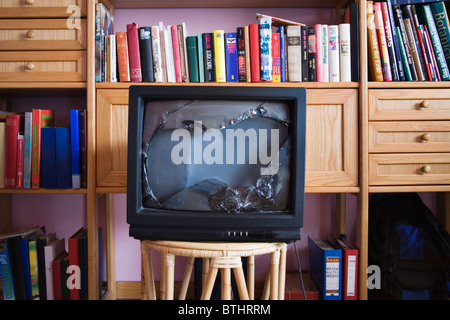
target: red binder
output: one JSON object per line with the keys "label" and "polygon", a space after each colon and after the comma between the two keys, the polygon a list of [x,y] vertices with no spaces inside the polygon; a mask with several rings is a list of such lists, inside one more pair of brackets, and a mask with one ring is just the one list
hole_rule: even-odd
{"label": "red binder", "polygon": [[358,249],[354,248],[345,238],[345,236],[340,236],[336,241],[338,247],[342,250],[343,270],[342,296],[343,300],[357,300],[358,290],[358,264],[359,260],[358,253]]}

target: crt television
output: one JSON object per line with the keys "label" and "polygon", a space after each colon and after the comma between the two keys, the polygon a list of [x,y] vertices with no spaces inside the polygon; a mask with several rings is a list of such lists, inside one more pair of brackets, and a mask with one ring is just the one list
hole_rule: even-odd
{"label": "crt television", "polygon": [[294,241],[300,239],[300,229],[303,225],[305,162],[306,88],[264,86],[158,85],[130,85],[129,92],[128,146],[127,171],[127,219],[130,236],[142,240],[202,241]]}

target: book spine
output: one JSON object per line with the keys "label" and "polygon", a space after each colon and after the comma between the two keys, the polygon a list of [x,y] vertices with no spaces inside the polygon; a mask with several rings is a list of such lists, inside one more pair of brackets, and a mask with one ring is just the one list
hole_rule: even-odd
{"label": "book spine", "polygon": [[394,81],[400,81],[399,69],[397,64],[397,60],[395,50],[393,35],[388,8],[386,1],[381,3],[382,18],[384,25],[384,29],[385,31],[387,48],[389,56],[389,60],[391,65],[392,79]]}
{"label": "book spine", "polygon": [[330,82],[340,82],[340,56],[339,45],[340,41],[339,36],[339,25],[330,25],[328,29],[329,35],[328,40],[329,62],[329,78]]}
{"label": "book spine", "polygon": [[381,2],[374,2],[374,13],[375,25],[380,52],[381,61],[383,72],[383,81],[393,81],[391,67],[388,50],[387,46],[386,37],[384,26],[381,6]]}
{"label": "book spine", "polygon": [[71,160],[70,158],[71,166],[71,188],[77,189],[81,187],[80,149],[80,118],[79,114],[80,110],[76,109],[70,109],[70,144]]}
{"label": "book spine", "polygon": [[261,66],[261,80],[267,82],[272,82],[272,63],[273,65],[272,56],[272,43],[271,18],[264,17],[260,19],[260,29],[259,27],[260,34],[260,44]]}
{"label": "book spine", "polygon": [[172,34],[172,26],[168,26],[167,29],[160,21],[160,28],[159,26],[160,34],[160,38],[161,62],[162,78],[162,82],[166,82],[175,83],[176,81],[174,54]]}
{"label": "book spine", "polygon": [[409,7],[404,7],[402,12],[403,14],[403,20],[409,45],[415,68],[417,74],[417,78],[420,82],[425,80],[425,76],[422,68],[422,64],[419,51],[420,49],[417,44],[413,23],[411,16]]}
{"label": "book spine", "polygon": [[316,81],[318,82],[322,82],[324,81],[323,74],[323,67],[324,69],[323,62],[324,51],[323,48],[323,29],[321,24],[317,24],[315,25],[316,35]]}
{"label": "book spine", "polygon": [[118,63],[119,81],[122,82],[130,82],[129,65],[129,59],[128,50],[127,37],[126,32],[117,32],[116,35],[117,62]]}
{"label": "book spine", "polygon": [[110,62],[111,60],[110,69],[110,81],[113,82],[117,82],[117,49],[116,36],[114,35],[110,35]]}
{"label": "book spine", "polygon": [[392,2],[391,0],[386,0],[386,5],[387,13],[389,21],[389,24],[391,28],[392,38],[398,71],[399,79],[401,81],[406,81],[404,65],[402,60],[402,56],[400,50],[400,46],[395,23],[394,15],[393,11]]}
{"label": "book spine", "polygon": [[251,76],[251,65],[250,56],[251,58],[250,49],[250,43],[249,30],[249,26],[244,26],[245,49],[246,71],[246,82],[250,82],[252,81]]}
{"label": "book spine", "polygon": [[214,82],[215,80],[215,74],[214,51],[214,45],[213,34],[211,33],[203,33],[202,35],[203,39],[204,53],[204,60],[205,82]]}
{"label": "book spine", "polygon": [[52,261],[52,273],[53,299],[51,300],[55,300],[57,301],[62,300],[62,291],[61,286],[62,288],[61,274],[63,273],[61,269],[61,261],[59,260],[56,260]]}
{"label": "book spine", "polygon": [[237,37],[237,32],[231,32],[229,33],[225,33],[225,48],[226,76],[227,82],[238,82],[239,80],[238,70]]}
{"label": "book spine", "polygon": [[278,33],[272,33],[272,58],[273,62],[272,67],[273,78],[273,82],[281,82],[281,59],[280,38],[280,34]]}
{"label": "book spine", "polygon": [[429,63],[429,65],[431,73],[431,81],[440,81],[440,78],[437,63],[435,57],[435,56],[428,33],[426,26],[422,25],[420,25],[420,31],[422,32],[422,36],[424,41],[424,44]]}
{"label": "book spine", "polygon": [[31,188],[31,156],[32,134],[32,112],[25,112],[24,123],[24,159],[23,182],[23,189],[27,189]]}
{"label": "book spine", "polygon": [[111,36],[110,35],[106,35],[108,36],[105,36],[105,43],[104,58],[105,62],[104,77],[103,82],[111,82],[110,73],[111,62],[110,59],[111,52],[110,51],[110,40]]}
{"label": "book spine", "polygon": [[36,240],[31,240],[33,241],[29,241],[28,245],[29,263],[30,272],[31,286],[31,292],[32,300],[39,300],[40,296],[39,287],[38,266],[37,245]]}
{"label": "book spine", "polygon": [[446,60],[448,67],[450,64],[450,28],[448,16],[446,8],[446,4],[442,2],[431,3],[430,6],[432,11],[436,26],[439,36],[442,47]]}
{"label": "book spine", "polygon": [[239,27],[238,26],[237,31],[238,61],[238,78],[239,82],[245,82],[247,81],[246,70],[246,57],[245,44],[246,46],[245,39],[245,28],[243,27]]}
{"label": "book spine", "polygon": [[286,43],[285,28],[284,26],[280,26],[278,30],[280,41],[280,81],[282,82],[286,82],[286,59]]}
{"label": "book spine", "polygon": [[153,25],[155,26],[151,26],[151,31],[152,51],[153,73],[154,81],[157,82],[163,82],[162,67],[161,63],[162,63],[160,39],[160,33],[159,26]]}
{"label": "book spine", "polygon": [[369,80],[374,81],[383,81],[383,71],[379,49],[376,30],[375,25],[375,19],[373,5],[373,1],[367,1],[367,34],[368,38],[369,66]]}
{"label": "book spine", "polygon": [[260,61],[260,56],[259,33],[259,24],[250,24],[249,27],[250,50],[251,72],[251,82],[261,82]]}
{"label": "book spine", "polygon": [[151,31],[151,27],[139,27],[139,42],[141,62],[142,74],[142,80],[145,82],[154,82],[153,65],[152,42]]}
{"label": "book spine", "polygon": [[411,71],[410,70],[408,62],[408,58],[406,54],[405,47],[402,40],[401,36],[401,32],[399,27],[396,27],[396,30],[400,53],[402,59],[403,67],[405,75],[405,80],[408,81],[412,81]]}
{"label": "book spine", "polygon": [[323,50],[322,71],[323,82],[329,82],[330,80],[329,65],[330,56],[329,47],[328,42],[329,44],[329,32],[328,25],[324,24],[322,24],[322,32]]}
{"label": "book spine", "polygon": [[351,62],[351,48],[350,27],[351,27],[349,23],[344,23],[339,25],[339,30],[340,48],[339,52],[340,56],[340,82],[348,82],[352,81]]}
{"label": "book spine", "polygon": [[20,116],[13,114],[9,114],[6,116],[5,149],[6,154],[5,163],[5,178],[4,180],[5,188],[16,188],[17,162],[17,152],[18,136],[20,128]]}
{"label": "book spine", "polygon": [[23,163],[24,157],[24,136],[23,132],[19,132],[17,138],[17,157],[16,178],[16,189],[22,189],[23,187],[23,179],[24,161]]}
{"label": "book spine", "polygon": [[133,82],[142,82],[142,73],[140,57],[139,42],[138,31],[139,25],[135,23],[127,24],[127,36],[129,59],[130,81]]}
{"label": "book spine", "polygon": [[32,188],[40,188],[41,176],[40,171],[41,167],[41,128],[45,127],[49,127],[54,125],[54,111],[46,109],[33,109],[32,112],[32,151],[32,163],[31,184]]}
{"label": "book spine", "polygon": [[87,111],[83,109],[79,111],[79,125],[80,129],[79,133],[80,147],[80,184],[82,188],[87,188],[87,133],[86,129],[87,125]]}
{"label": "book spine", "polygon": [[360,33],[359,26],[360,22],[359,9],[360,3],[350,3],[350,26],[351,32],[350,30],[351,54],[351,71],[352,73],[351,78],[353,82],[360,82]]}
{"label": "book spine", "polygon": [[205,74],[204,69],[204,61],[203,44],[203,40],[202,33],[198,33],[197,36],[197,40],[198,56],[199,82],[205,82],[204,75]]}
{"label": "book spine", "polygon": [[224,34],[225,34],[224,30],[213,30],[214,46],[214,50],[215,70],[216,82],[226,82],[226,77],[225,54],[225,45]]}
{"label": "book spine", "polygon": [[173,56],[175,75],[175,80],[177,83],[182,82],[181,58],[180,51],[180,47],[178,35],[178,28],[176,25],[172,25],[170,30],[171,32],[172,40],[173,52]]}
{"label": "book spine", "polygon": [[317,75],[316,64],[316,29],[314,28],[309,28],[308,31],[308,81],[311,82],[316,82],[317,80],[316,73]]}
{"label": "book spine", "polygon": [[394,17],[396,24],[399,28],[400,32],[400,34],[407,58],[408,65],[410,72],[412,81],[417,81],[418,78],[414,62],[412,56],[410,48],[407,34],[406,29],[403,18],[402,10],[399,6],[395,6],[393,7],[394,13]]}
{"label": "book spine", "polygon": [[200,82],[199,75],[199,71],[198,64],[199,66],[198,57],[198,50],[197,46],[198,46],[197,36],[188,36],[186,41],[187,47],[187,51],[188,63],[190,82]]}
{"label": "book spine", "polygon": [[72,188],[72,177],[71,154],[71,128],[67,127],[55,127],[55,139],[56,161],[56,187],[60,189],[68,188]]}
{"label": "book spine", "polygon": [[304,82],[308,82],[308,66],[309,62],[308,61],[309,57],[308,52],[308,27],[306,26],[301,26],[301,36],[302,56],[302,81]]}
{"label": "book spine", "polygon": [[1,283],[3,290],[3,300],[15,300],[13,280],[10,260],[8,246],[7,241],[3,242],[0,242],[0,277]]}
{"label": "book spine", "polygon": [[178,34],[180,47],[180,56],[182,71],[182,82],[189,82],[190,77],[189,76],[188,59],[187,55],[187,51],[186,40],[188,35],[186,25],[184,22],[177,26],[178,30]]}
{"label": "book spine", "polygon": [[286,26],[286,42],[288,62],[288,81],[293,82],[302,82],[302,61],[301,38],[301,26]]}
{"label": "book spine", "polygon": [[42,187],[45,188],[52,189],[56,188],[56,138],[55,127],[43,127],[41,130],[41,143],[42,151],[41,155],[42,183]]}
{"label": "book spine", "polygon": [[5,188],[5,160],[6,154],[5,147],[6,141],[5,137],[6,131],[6,123],[4,122],[0,122],[0,188]]}

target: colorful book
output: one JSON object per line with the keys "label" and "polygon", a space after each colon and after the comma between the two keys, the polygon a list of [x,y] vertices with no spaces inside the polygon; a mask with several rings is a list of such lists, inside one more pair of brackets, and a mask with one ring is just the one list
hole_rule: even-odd
{"label": "colorful book", "polygon": [[[387,30],[389,29],[391,33],[392,42],[393,46],[395,63],[398,71],[398,81],[404,81],[406,80],[404,67],[400,50],[400,45],[398,41],[397,30],[395,22],[392,4],[391,0],[387,0],[386,3],[382,4],[383,12],[383,16],[385,20],[385,25]],[[394,66],[393,69],[395,71]]]}
{"label": "colorful book", "polygon": [[410,50],[414,63],[417,76],[417,80],[421,81],[425,81],[426,79],[425,75],[426,73],[423,68],[424,67],[423,63],[423,59],[422,55],[415,32],[414,22],[410,10],[411,6],[407,6],[402,8],[403,20],[409,45]]}
{"label": "colorful book", "polygon": [[392,74],[390,61],[389,56],[386,39],[386,35],[385,33],[382,13],[381,4],[380,2],[374,2],[374,15],[375,27],[380,51],[380,55],[383,73],[383,81],[392,81]]}
{"label": "colorful book", "polygon": [[399,81],[400,79],[399,71],[398,69],[394,43],[393,39],[393,35],[392,28],[390,23],[389,10],[388,12],[387,2],[382,2],[384,3],[380,3],[383,23],[385,35],[387,48],[390,64],[392,76],[392,81]]}
{"label": "colorful book", "polygon": [[202,34],[203,44],[203,50],[204,58],[203,56],[204,66],[204,78],[205,82],[214,82],[215,80],[215,73],[214,50],[214,46],[213,33],[204,33]]}
{"label": "colorful book", "polygon": [[32,161],[31,184],[32,188],[40,188],[41,178],[41,129],[44,127],[54,126],[54,110],[44,109],[32,109],[32,124],[33,122],[32,130],[33,128],[32,137]]}
{"label": "colorful book", "polygon": [[39,300],[39,281],[38,266],[37,243],[37,239],[33,239],[28,242],[28,247],[30,275],[31,293],[32,300]]}
{"label": "colorful book", "polygon": [[322,66],[322,77],[323,82],[328,82],[330,81],[329,60],[330,60],[329,53],[329,48],[328,44],[329,40],[329,34],[328,25],[326,24],[322,24],[322,40],[323,44],[322,45],[323,49]]}
{"label": "colorful book", "polygon": [[180,45],[178,35],[178,29],[177,25],[172,25],[170,29],[172,40],[173,52],[173,56],[175,75],[175,80],[178,84],[179,83],[183,81],[182,75],[181,58]]}
{"label": "colorful book", "polygon": [[154,80],[156,82],[163,82],[162,65],[162,58],[160,32],[159,26],[155,25],[151,26],[151,30],[152,50],[152,58],[153,64]]}
{"label": "colorful book", "polygon": [[348,82],[352,81],[352,75],[351,52],[351,40],[350,31],[351,25],[348,23],[343,23],[339,25],[340,53],[340,82]]}
{"label": "colorful book", "polygon": [[286,40],[285,27],[281,25],[278,29],[278,33],[280,36],[280,68],[281,82],[286,82],[287,75],[286,68],[286,62],[287,58],[286,53]]}
{"label": "colorful book", "polygon": [[398,27],[400,32],[399,37],[402,41],[401,42],[405,50],[405,54],[407,58],[407,63],[409,68],[409,72],[411,76],[411,81],[417,81],[418,79],[416,68],[413,60],[407,34],[406,28],[404,23],[402,11],[400,6],[393,6],[394,18],[395,22]]}
{"label": "colorful book", "polygon": [[316,49],[316,81],[318,82],[322,82],[324,81],[323,74],[323,67],[324,69],[323,62],[324,51],[323,42],[323,29],[321,24],[315,24],[314,29],[315,27]]}
{"label": "colorful book", "polygon": [[438,30],[440,40],[444,53],[445,58],[448,66],[450,66],[450,25],[447,12],[447,6],[449,5],[442,2],[436,2],[430,4],[431,11],[432,11],[436,26]]}
{"label": "colorful book", "polygon": [[55,127],[55,139],[56,161],[56,187],[60,189],[72,188],[72,177],[73,179],[71,160],[72,156],[71,149],[71,127]]}
{"label": "colorful book", "polygon": [[205,82],[204,75],[204,61],[203,44],[203,40],[202,33],[198,33],[197,36],[197,42],[198,54],[197,52],[198,60],[199,80],[199,82]]}
{"label": "colorful book", "polygon": [[369,69],[369,81],[383,81],[383,71],[380,54],[375,25],[375,18],[373,5],[373,1],[366,1],[367,7],[367,26],[368,48],[369,57],[368,61]]}
{"label": "colorful book", "polygon": [[260,53],[259,30],[259,24],[249,24],[249,32],[250,54],[250,59],[251,67],[250,65],[251,73],[251,82],[261,82],[260,61]]}
{"label": "colorful book", "polygon": [[280,34],[278,33],[272,33],[272,66],[273,82],[281,82],[281,57],[280,38]]}
{"label": "colorful book", "polygon": [[317,80],[316,59],[316,29],[314,28],[308,28],[308,81],[311,82],[316,82]]}
{"label": "colorful book", "polygon": [[346,240],[345,236],[340,236],[337,240],[336,238],[337,247],[342,250],[342,282],[342,300],[357,300],[358,292],[358,271],[359,255],[359,251]]}
{"label": "colorful book", "polygon": [[288,67],[287,65],[288,74],[287,78],[289,82],[302,82],[302,59],[301,36],[301,26],[290,25],[286,27],[286,39],[287,57]]}
{"label": "colorful book", "polygon": [[226,76],[225,53],[225,43],[224,38],[225,34],[224,30],[213,30],[214,45],[214,49],[215,71],[216,82],[226,82]]}
{"label": "colorful book", "polygon": [[11,263],[9,255],[8,245],[7,241],[0,241],[0,276],[1,284],[3,291],[3,300],[15,300],[14,287],[12,274]]}
{"label": "colorful book", "polygon": [[142,82],[142,73],[140,55],[139,44],[139,40],[138,33],[139,25],[135,23],[130,23],[132,24],[127,24],[127,38],[128,46],[129,62],[130,82]]}
{"label": "colorful book", "polygon": [[57,188],[56,175],[56,134],[55,127],[43,127],[41,130],[41,165],[42,175],[41,179],[43,188],[52,189]]}
{"label": "colorful book", "polygon": [[16,177],[16,189],[22,189],[23,187],[23,179],[24,161],[23,163],[24,157],[24,136],[23,132],[19,132],[17,138],[17,156]]}
{"label": "colorful book", "polygon": [[32,112],[25,112],[24,121],[24,158],[23,181],[23,189],[27,189],[31,188],[31,171],[32,155],[31,151],[32,145]]}
{"label": "colorful book", "polygon": [[70,109],[70,151],[71,155],[70,159],[71,167],[71,188],[77,189],[81,187],[81,172],[80,163],[81,165],[80,156],[80,118],[79,109]]}
{"label": "colorful book", "polygon": [[139,27],[139,45],[141,62],[142,74],[142,80],[145,82],[154,82],[153,65],[152,39],[151,32],[151,27],[149,26]]}
{"label": "colorful book", "polygon": [[271,18],[267,17],[261,17],[259,20],[260,44],[261,66],[261,81],[270,82],[273,80],[272,75],[272,67],[273,63],[272,56],[272,41]]}
{"label": "colorful book", "polygon": [[197,36],[188,36],[186,40],[187,50],[188,63],[189,75],[189,81],[192,82],[200,82],[199,66],[198,53],[198,43]]}
{"label": "colorful book", "polygon": [[239,82],[245,82],[247,81],[246,68],[246,53],[245,48],[246,44],[245,37],[245,27],[238,27],[237,30],[237,45],[238,49],[237,53],[238,57],[238,72]]}
{"label": "colorful book", "polygon": [[127,32],[116,32],[116,43],[117,59],[119,78],[119,82],[130,82],[129,63],[128,47],[127,36]]}
{"label": "colorful book", "polygon": [[18,135],[20,131],[21,116],[17,114],[6,114],[5,149],[5,173],[4,182],[5,188],[16,188],[17,169],[17,165]]}
{"label": "colorful book", "polygon": [[237,36],[237,32],[226,32],[225,35],[225,52],[226,74],[226,82],[239,82],[238,65],[238,59]]}
{"label": "colorful book", "polygon": [[328,40],[329,62],[329,78],[330,82],[340,82],[340,51],[339,45],[340,41],[339,36],[339,25],[330,25],[328,28],[329,33]]}

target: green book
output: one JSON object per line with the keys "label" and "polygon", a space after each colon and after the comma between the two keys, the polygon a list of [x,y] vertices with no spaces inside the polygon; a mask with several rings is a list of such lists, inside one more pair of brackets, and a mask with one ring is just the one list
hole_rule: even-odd
{"label": "green book", "polygon": [[199,73],[198,52],[198,41],[197,36],[188,36],[186,40],[187,46],[188,65],[189,71],[189,78],[190,82],[199,82]]}
{"label": "green book", "polygon": [[399,27],[396,27],[396,35],[398,39],[399,48],[404,71],[405,73],[405,77],[407,81],[412,81],[411,71],[408,63],[408,59],[406,53],[402,37],[401,36],[401,32]]}
{"label": "green book", "polygon": [[445,58],[448,66],[450,65],[450,28],[449,21],[446,9],[444,2],[438,2],[430,4],[433,15],[440,40],[444,53]]}

